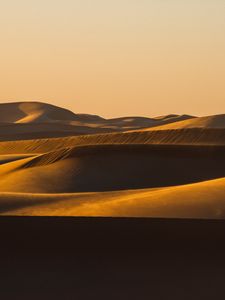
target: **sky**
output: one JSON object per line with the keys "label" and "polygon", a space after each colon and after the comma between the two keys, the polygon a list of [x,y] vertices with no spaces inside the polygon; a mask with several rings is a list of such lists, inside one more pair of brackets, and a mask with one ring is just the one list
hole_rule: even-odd
{"label": "sky", "polygon": [[29,101],[33,100],[46,102],[65,107],[79,113],[91,113],[109,117],[134,115],[153,116],[175,113],[180,114],[207,115],[225,113],[225,0],[219,0],[37,0],[9,0],[0,2],[0,102]]}

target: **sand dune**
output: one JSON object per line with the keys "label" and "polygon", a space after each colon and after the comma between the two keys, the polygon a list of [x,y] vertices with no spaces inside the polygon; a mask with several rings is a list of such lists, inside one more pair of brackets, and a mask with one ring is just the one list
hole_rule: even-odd
{"label": "sand dune", "polygon": [[32,101],[34,102],[26,102],[4,103],[0,104],[0,123],[42,123],[63,122],[67,124],[72,124],[77,125],[76,121],[89,124],[100,124],[104,125],[108,124],[110,126],[114,125],[119,126],[130,127],[143,127],[153,125],[153,123],[159,124],[160,120],[166,122],[170,119],[171,121],[175,121],[187,119],[192,118],[192,116],[184,115],[181,116],[177,115],[171,115],[163,117],[157,118],[133,117],[124,117],[112,119],[108,119],[108,120],[96,115],[82,114],[76,114],[66,109],[49,104],[40,102]]}
{"label": "sand dune", "polygon": [[225,178],[208,181],[176,187],[171,187],[160,189],[151,189],[135,190],[95,193],[54,194],[35,194],[3,193],[0,194],[0,212],[3,214],[23,215],[70,216],[96,216],[151,217],[178,218],[196,218],[219,219],[225,218]]}
{"label": "sand dune", "polygon": [[92,134],[117,132],[157,126],[188,119],[193,118],[192,116],[184,115],[170,115],[163,117],[156,118],[136,117],[124,117],[112,119],[105,119],[97,115],[81,114],[76,114],[66,109],[40,102],[17,102],[13,103],[6,103],[0,104],[0,140],[19,140],[37,138],[47,138],[69,136],[85,134]]}
{"label": "sand dune", "polygon": [[81,114],[75,114],[68,110],[48,104],[37,102],[20,102],[0,105],[0,213],[5,214],[31,215],[80,216],[103,216],[197,218],[225,218],[225,115],[221,115],[205,117],[194,117],[186,115],[169,115],[152,118],[140,117],[126,117],[110,119],[105,119],[95,115]]}
{"label": "sand dune", "polygon": [[5,155],[0,155],[0,165],[3,164],[10,162],[16,161],[22,159],[33,156],[29,154],[23,154],[13,155],[7,154]]}
{"label": "sand dune", "polygon": [[149,128],[161,125],[178,122],[178,121],[187,120],[194,118],[196,118],[194,116],[186,115],[166,115],[168,116],[163,116],[151,118],[143,117],[137,117],[135,116],[116,118],[104,120],[105,125],[108,124],[108,126],[116,126],[120,128],[123,128],[123,130],[132,130],[132,128]]}
{"label": "sand dune", "polygon": [[188,147],[141,145],[102,145],[96,146],[78,147],[60,150],[29,158],[19,160],[5,164],[0,166],[0,191],[9,192],[56,193],[98,191],[117,190],[134,188],[160,187],[183,184],[211,179],[225,176],[225,156],[224,148],[204,148]]}
{"label": "sand dune", "polygon": [[120,131],[119,129],[107,127],[93,127],[81,124],[73,125],[61,123],[39,123],[35,124],[30,123],[26,124],[0,124],[0,141],[22,140],[46,138],[53,138],[69,136],[73,136],[91,134],[95,134],[108,133]]}
{"label": "sand dune", "polygon": [[159,126],[153,127],[155,128],[143,129],[146,130],[165,130],[178,129],[197,128],[205,128],[203,129],[210,128],[220,128],[224,129],[225,127],[225,114],[221,114],[219,115],[215,115],[202,117],[198,117],[185,120],[176,122],[177,123],[170,123],[165,125]]}
{"label": "sand dune", "polygon": [[14,103],[6,103],[0,104],[0,118],[1,122],[12,123],[24,123],[39,122],[43,123],[57,121],[57,120],[61,121],[66,120],[75,120],[77,119],[75,114],[68,110],[49,104],[38,102],[16,102]]}
{"label": "sand dune", "polygon": [[186,145],[207,146],[205,145],[218,146],[225,146],[225,129],[196,129],[191,129],[172,130],[144,131],[134,132],[88,135],[83,135],[57,138],[37,139],[14,141],[8,141],[0,142],[0,154],[13,154],[36,153],[43,153],[68,147],[72,147],[86,145],[119,144],[153,144]]}
{"label": "sand dune", "polygon": [[17,102],[13,103],[6,103],[0,104],[0,139],[13,139],[11,140],[21,139],[58,136],[96,133],[117,131],[116,127],[108,127],[100,124],[104,119],[98,116],[83,114],[76,114],[66,109],[45,103],[37,102]]}

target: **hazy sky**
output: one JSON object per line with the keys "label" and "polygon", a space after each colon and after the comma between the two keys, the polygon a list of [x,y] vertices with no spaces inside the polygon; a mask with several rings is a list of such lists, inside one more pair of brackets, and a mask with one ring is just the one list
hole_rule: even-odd
{"label": "hazy sky", "polygon": [[69,108],[76,112],[94,113],[109,117],[123,115],[141,115],[152,116],[173,113],[185,113],[201,115],[225,113],[225,0],[19,0],[6,0],[0,2],[0,102],[37,100],[49,102]]}

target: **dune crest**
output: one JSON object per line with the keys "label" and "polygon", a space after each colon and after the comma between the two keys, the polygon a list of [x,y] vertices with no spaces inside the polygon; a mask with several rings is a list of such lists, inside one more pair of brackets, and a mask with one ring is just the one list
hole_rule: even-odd
{"label": "dune crest", "polygon": [[210,129],[215,128],[225,129],[225,114],[219,114],[221,115],[216,115],[201,117],[193,118],[176,122],[177,123],[171,123],[164,125],[157,126],[153,128],[145,129],[146,130],[164,130],[179,129],[202,128],[206,129],[206,128]]}
{"label": "dune crest", "polygon": [[54,105],[34,101],[32,102],[24,102],[6,103],[0,104],[0,116],[1,122],[11,123],[15,123],[46,122],[50,122],[60,120],[60,121],[67,120],[76,120],[76,115],[70,111],[66,109],[58,107]]}

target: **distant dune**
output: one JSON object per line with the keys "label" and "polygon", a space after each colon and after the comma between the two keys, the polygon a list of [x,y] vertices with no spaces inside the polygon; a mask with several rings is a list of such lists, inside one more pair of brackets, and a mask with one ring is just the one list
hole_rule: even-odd
{"label": "distant dune", "polygon": [[180,218],[225,218],[225,115],[220,115],[205,117],[194,117],[187,115],[169,115],[152,118],[140,117],[126,117],[107,119],[94,115],[82,114],[75,114],[68,110],[48,104],[36,102],[20,102],[8,104],[0,104],[0,214],[26,215],[83,216],[165,217]]}
{"label": "distant dune", "polygon": [[49,104],[38,102],[16,102],[14,103],[6,103],[0,104],[0,118],[1,122],[10,123],[42,123],[58,121],[68,121],[77,120],[77,116],[69,110],[65,109]]}
{"label": "distant dune", "polygon": [[76,114],[66,109],[40,102],[16,102],[14,103],[6,103],[0,104],[0,140],[19,140],[37,138],[47,138],[69,136],[84,134],[92,134],[116,132],[138,129],[143,128],[148,128],[188,119],[193,118],[192,116],[184,115],[170,115],[158,118],[134,117],[125,117],[110,119],[105,119],[97,115],[81,114]]}
{"label": "distant dune", "polygon": [[[153,128],[149,128],[149,130],[165,130],[178,129],[197,128],[205,128],[203,129],[210,128],[218,128],[225,129],[225,114],[221,114],[219,115],[207,116],[203,117],[193,118],[181,121],[179,121],[175,123],[170,123],[165,125],[159,126],[157,126]],[[147,128],[144,130],[148,130]]]}

